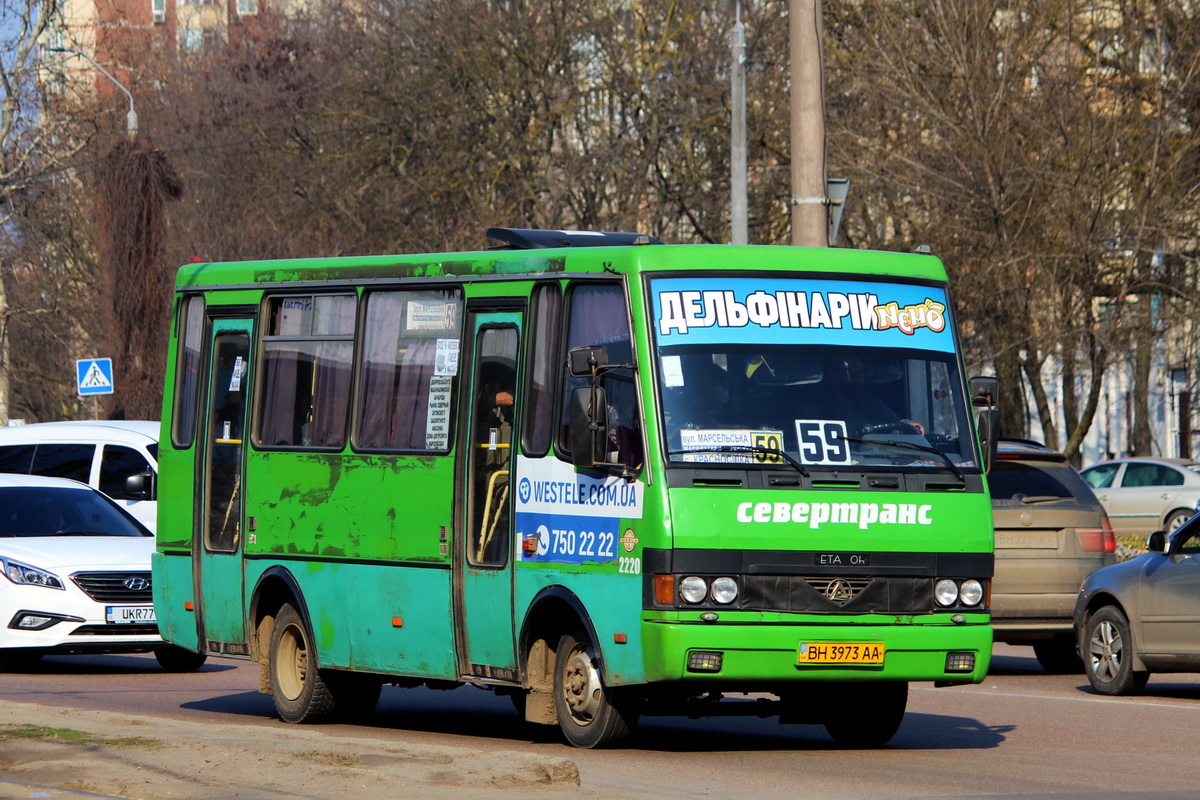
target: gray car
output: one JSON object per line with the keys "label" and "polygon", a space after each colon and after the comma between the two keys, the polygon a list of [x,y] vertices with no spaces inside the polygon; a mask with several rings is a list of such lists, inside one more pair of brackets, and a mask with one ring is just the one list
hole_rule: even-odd
{"label": "gray car", "polygon": [[1096,692],[1111,695],[1135,694],[1144,688],[1151,672],[1200,672],[1200,515],[1196,515],[1170,533],[1160,530],[1147,537],[1147,552],[1131,560],[1095,571],[1083,583],[1074,611],[1074,629],[1089,681]]}
{"label": "gray car", "polygon": [[1072,633],[1072,612],[1080,584],[1090,572],[1115,562],[1116,541],[1101,503],[1063,454],[1034,441],[1000,438],[995,465],[988,475],[995,530],[995,570],[992,587],[991,610],[995,642],[1031,646],[1044,670],[1055,673],[1082,672]]}

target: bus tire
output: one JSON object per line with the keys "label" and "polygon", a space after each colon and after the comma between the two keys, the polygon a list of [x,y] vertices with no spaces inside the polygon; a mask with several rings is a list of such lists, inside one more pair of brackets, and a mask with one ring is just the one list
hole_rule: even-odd
{"label": "bus tire", "polygon": [[161,668],[166,672],[173,673],[195,672],[203,666],[207,658],[207,654],[195,652],[175,645],[165,645],[154,650],[154,654]]}
{"label": "bus tire", "polygon": [[890,740],[898,731],[906,710],[908,691],[908,682],[846,683],[841,687],[842,693],[836,702],[831,703],[824,725],[828,733],[839,745],[856,748],[881,746]]}
{"label": "bus tire", "polygon": [[605,686],[595,649],[585,634],[567,634],[561,638],[556,651],[554,678],[554,701],[559,726],[564,736],[571,745],[581,748],[600,748],[617,746],[628,738],[636,724],[638,715],[632,698],[627,691]]}
{"label": "bus tire", "polygon": [[270,645],[270,673],[273,698],[278,715],[283,721],[291,723],[315,723],[325,721],[331,717],[336,707],[334,695],[317,668],[316,655],[306,623],[293,606],[285,604],[280,609],[275,622]]}

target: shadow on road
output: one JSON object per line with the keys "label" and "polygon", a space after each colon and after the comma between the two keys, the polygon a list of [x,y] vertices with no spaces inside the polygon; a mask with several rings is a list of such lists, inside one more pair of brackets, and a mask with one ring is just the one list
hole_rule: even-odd
{"label": "shadow on road", "polygon": [[[358,721],[328,726],[334,730],[360,728],[476,737],[523,744],[557,743],[562,741],[557,727],[528,724],[518,717],[509,699],[470,687],[442,691],[385,687],[375,713]],[[729,717],[691,720],[683,717],[644,717],[628,747],[655,752],[689,752],[699,750],[719,752],[811,750],[841,750],[819,725],[780,725],[775,718]],[[970,750],[996,748],[1014,726],[986,726],[976,719],[910,712],[887,749]],[[205,712],[276,718],[271,698],[248,691],[185,704],[181,707]]]}
{"label": "shadow on road", "polygon": [[[25,660],[4,665],[3,673],[11,674],[52,675],[81,675],[100,676],[154,674],[165,674],[154,657],[145,654],[131,655],[103,655],[89,654],[85,656],[67,655],[48,655],[36,660]],[[237,669],[233,664],[217,662],[210,658],[196,673],[217,673]]]}

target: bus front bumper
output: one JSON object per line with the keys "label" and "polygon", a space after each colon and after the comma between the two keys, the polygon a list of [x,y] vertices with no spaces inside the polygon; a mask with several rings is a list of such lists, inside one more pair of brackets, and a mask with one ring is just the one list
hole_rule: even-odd
{"label": "bus front bumper", "polygon": [[[872,625],[868,624],[820,625],[791,624],[751,625],[646,621],[643,626],[647,669],[657,666],[661,674],[647,673],[649,681],[703,681],[736,684],[801,681],[931,681],[949,683],[980,683],[987,674],[992,648],[992,629],[986,624],[938,625],[916,624]],[[880,663],[804,663],[800,656],[801,646],[815,644],[882,646]],[[828,653],[864,652],[870,648],[826,648]]]}

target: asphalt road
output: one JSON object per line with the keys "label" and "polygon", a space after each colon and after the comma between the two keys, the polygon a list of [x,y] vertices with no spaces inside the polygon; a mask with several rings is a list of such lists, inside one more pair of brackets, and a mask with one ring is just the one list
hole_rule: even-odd
{"label": "asphalt road", "polygon": [[[1083,676],[1049,676],[1040,670],[1029,649],[998,645],[991,675],[979,686],[934,689],[931,684],[913,684],[908,714],[897,736],[884,749],[861,751],[838,749],[820,726],[780,726],[775,720],[644,718],[632,747],[611,751],[576,751],[559,742],[552,729],[532,729],[519,722],[507,700],[470,687],[444,692],[386,687],[371,725],[322,725],[323,732],[368,739],[383,746],[472,748],[572,759],[579,769],[579,791],[597,796],[798,798],[802,797],[1193,798],[1200,794],[1200,770],[1195,755],[1195,737],[1200,728],[1200,675],[1156,675],[1140,698],[1111,698],[1092,695]],[[271,699],[257,693],[256,665],[213,658],[198,674],[162,674],[152,656],[49,657],[19,673],[0,674],[0,700],[51,707],[111,711],[221,726],[250,726],[295,732],[274,718]]]}

